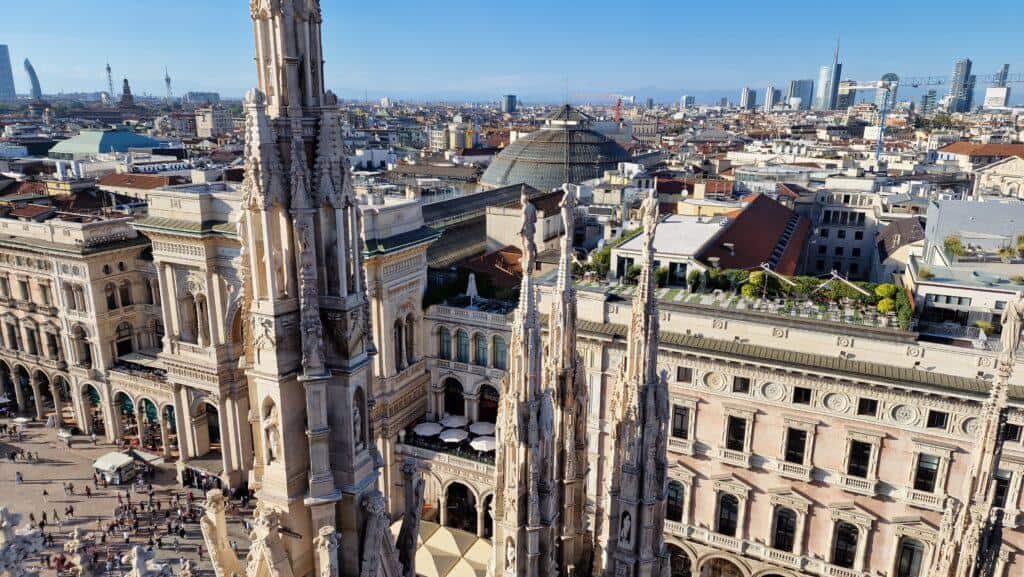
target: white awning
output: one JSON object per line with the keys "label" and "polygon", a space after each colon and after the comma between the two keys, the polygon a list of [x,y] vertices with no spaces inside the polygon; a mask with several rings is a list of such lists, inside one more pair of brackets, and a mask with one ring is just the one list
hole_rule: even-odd
{"label": "white awning", "polygon": [[425,422],[419,424],[414,427],[413,432],[417,435],[424,437],[430,437],[435,436],[441,432],[443,428],[440,424],[431,422]]}
{"label": "white awning", "polygon": [[112,452],[104,455],[99,458],[94,462],[93,467],[98,470],[109,472],[113,472],[133,462],[133,457],[124,453],[116,452]]}
{"label": "white awning", "polygon": [[469,422],[465,416],[457,415],[450,415],[446,417],[441,421],[442,425],[449,428],[456,428],[463,427]]}
{"label": "white awning", "polygon": [[482,436],[471,441],[470,446],[475,450],[482,452],[490,452],[495,450],[496,446],[496,439],[492,436]]}
{"label": "white awning", "polygon": [[471,424],[469,428],[470,432],[476,435],[493,435],[495,431],[495,424],[488,422],[482,421]]}
{"label": "white awning", "polygon": [[464,441],[469,435],[467,431],[460,429],[445,429],[440,435],[440,439],[446,443],[458,443]]}

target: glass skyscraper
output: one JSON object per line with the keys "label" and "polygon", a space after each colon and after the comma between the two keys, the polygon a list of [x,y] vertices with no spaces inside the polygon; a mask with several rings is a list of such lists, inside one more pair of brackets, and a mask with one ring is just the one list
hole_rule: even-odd
{"label": "glass skyscraper", "polygon": [[12,102],[16,100],[16,95],[12,70],[8,46],[0,43],[0,102]]}

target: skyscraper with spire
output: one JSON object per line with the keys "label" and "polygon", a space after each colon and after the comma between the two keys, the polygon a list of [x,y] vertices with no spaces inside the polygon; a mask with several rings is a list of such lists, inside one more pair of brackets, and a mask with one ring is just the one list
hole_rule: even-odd
{"label": "skyscraper with spire", "polygon": [[834,110],[837,104],[839,83],[841,79],[842,65],[839,61],[840,42],[838,37],[833,59],[831,66],[822,66],[819,70],[818,82],[814,108],[818,110]]}

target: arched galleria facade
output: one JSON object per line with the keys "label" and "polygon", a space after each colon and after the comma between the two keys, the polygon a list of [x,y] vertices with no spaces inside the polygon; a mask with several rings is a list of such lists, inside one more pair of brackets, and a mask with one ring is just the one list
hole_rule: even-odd
{"label": "arched galleria facade", "polygon": [[[914,333],[693,304],[666,294],[660,302],[659,367],[668,374],[671,411],[665,538],[673,554],[673,575],[718,577],[794,577],[798,575],[923,577],[949,526],[942,511],[966,500],[979,424],[996,372],[996,353],[920,341]],[[239,316],[239,247],[235,226],[239,195],[229,184],[183,185],[151,192],[147,216],[31,221],[0,217],[0,384],[4,396],[24,415],[54,420],[109,441],[122,441],[178,463],[184,480],[204,475],[232,488],[248,483],[253,465],[254,403],[245,379],[247,341],[265,338]],[[486,538],[493,532],[494,454],[470,445],[494,421],[508,358],[513,307],[506,303],[455,298],[423,308],[427,248],[437,235],[409,236],[423,225],[418,199],[391,199],[362,205],[364,224],[382,248],[366,252],[365,271],[375,343],[372,425],[385,463],[381,481],[394,516],[403,511],[400,465],[414,461],[426,478],[424,518]],[[591,520],[604,518],[605,484],[600,475],[611,446],[605,423],[607,390],[624,355],[629,302],[598,289],[578,291],[578,344],[589,388],[587,511]],[[998,558],[999,577],[1022,573],[1021,497],[1024,461],[1022,370],[1013,371],[1004,450],[990,490],[1001,517],[1003,543]],[[415,432],[424,423],[467,431],[465,440],[450,442]],[[402,223],[402,242],[389,243],[389,223]],[[542,282],[540,311],[550,310],[550,288]]]}

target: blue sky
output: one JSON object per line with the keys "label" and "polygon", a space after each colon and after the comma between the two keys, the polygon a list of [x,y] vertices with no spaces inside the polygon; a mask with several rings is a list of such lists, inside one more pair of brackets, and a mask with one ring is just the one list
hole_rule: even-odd
{"label": "blue sky", "polygon": [[[890,70],[902,75],[948,74],[956,57],[971,57],[977,74],[992,73],[1003,63],[1011,63],[1011,72],[1024,73],[1024,50],[1019,39],[1024,26],[1024,4],[1017,1],[991,0],[975,9],[961,0],[922,2],[797,2],[649,0],[635,3],[605,0],[388,0],[323,0],[327,85],[343,97],[381,97],[494,100],[502,93],[515,92],[524,100],[562,100],[567,88],[573,100],[596,100],[605,93],[622,93],[667,100],[687,92],[708,100],[719,90],[730,94],[745,85],[762,88],[772,81],[778,86],[793,78],[815,78],[818,66],[829,62],[837,34],[842,37],[843,78],[873,79]],[[215,90],[229,96],[240,95],[256,81],[246,0],[36,0],[5,0],[0,42],[10,45],[19,93],[28,92],[28,80],[20,63],[27,57],[33,61],[45,92],[105,90],[104,65],[109,59],[117,82],[127,75],[136,93],[163,94],[163,66],[168,65],[176,94],[189,90]]]}

